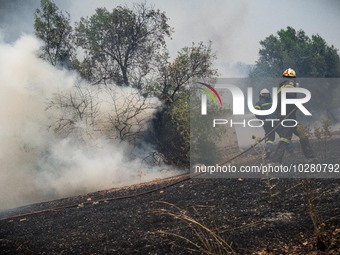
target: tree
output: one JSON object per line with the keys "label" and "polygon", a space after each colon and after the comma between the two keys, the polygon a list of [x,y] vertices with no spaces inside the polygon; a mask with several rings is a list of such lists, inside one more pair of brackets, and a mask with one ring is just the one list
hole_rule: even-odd
{"label": "tree", "polygon": [[103,86],[92,86],[79,83],[69,91],[65,92],[61,91],[55,94],[48,102],[47,109],[52,112],[53,120],[50,126],[57,134],[63,137],[71,136],[78,141],[85,141],[89,138],[101,137],[103,136],[119,142],[125,141],[134,144],[147,127],[151,118],[159,105],[159,100],[154,98],[149,98],[142,96],[138,90],[133,88],[125,88],[114,86],[109,87]]}
{"label": "tree", "polygon": [[72,134],[77,134],[79,140],[85,140],[82,134],[91,134],[92,130],[96,130],[96,127],[100,121],[100,107],[99,92],[97,88],[91,87],[78,83],[69,91],[60,91],[54,94],[52,98],[49,99],[46,110],[52,111],[51,117],[52,115],[54,117],[50,126],[56,133],[62,137],[66,137]]}
{"label": "tree", "polygon": [[[189,103],[190,85],[198,81],[205,81],[217,75],[217,71],[212,65],[216,57],[211,48],[211,43],[207,44],[202,43],[194,44],[179,51],[177,56],[172,62],[166,50],[165,39],[172,34],[172,28],[167,24],[168,19],[163,12],[148,7],[144,4],[137,4],[130,8],[118,6],[110,12],[104,8],[98,8],[90,18],[83,18],[77,23],[73,37],[73,42],[83,54],[81,60],[73,59],[72,66],[87,80],[100,86],[85,87],[77,86],[71,91],[66,93],[57,93],[49,104],[49,109],[57,109],[60,114],[56,121],[51,125],[60,134],[66,136],[75,132],[87,135],[101,134],[115,140],[122,141],[135,142],[145,129],[157,106],[148,96],[156,96],[164,103],[154,118],[155,139],[161,152],[165,155],[168,161],[180,165],[188,166],[190,147],[190,107]],[[69,18],[65,18],[52,1],[48,0],[42,0],[42,10],[37,10],[36,17],[36,32],[41,31],[41,36],[46,43],[44,58],[55,65],[62,60],[61,53],[67,51],[61,51],[65,45],[71,45],[71,27],[67,27],[70,33],[64,34],[61,24],[68,24]],[[118,91],[117,87],[106,86],[108,82],[127,87]],[[109,112],[104,114],[101,110],[104,101]],[[60,45],[53,42],[57,38],[61,39]],[[209,138],[203,141],[210,142]]]}
{"label": "tree", "polygon": [[49,62],[54,66],[58,65],[62,65],[70,67],[72,57],[74,50],[72,42],[72,28],[70,25],[70,17],[68,13],[65,15],[63,14],[52,0],[41,0],[41,4],[40,9],[37,9],[35,13],[35,20],[34,24],[35,32],[36,36],[44,41],[44,45],[41,49],[41,57]]}
{"label": "tree", "polygon": [[287,27],[287,29],[282,29],[277,32],[277,36],[271,35],[260,42],[261,48],[259,51],[259,57],[252,72],[250,74],[251,77],[279,77],[285,69],[292,66],[297,72],[300,77],[316,77],[320,78],[325,77],[340,77],[340,59],[336,49],[332,46],[329,46],[322,37],[318,35],[313,35],[310,39],[303,30],[296,31],[293,27]]}
{"label": "tree", "polygon": [[[311,58],[309,74],[313,77],[340,77],[340,60],[339,56],[337,52],[338,50],[333,46],[328,46],[325,40],[321,36],[317,35],[313,35],[311,41],[310,48],[310,52]],[[306,72],[306,77],[308,74]]]}
{"label": "tree", "polygon": [[85,50],[86,56],[83,64],[87,66],[86,72],[91,74],[90,79],[95,82],[114,82],[120,85],[133,85],[137,87],[141,86],[140,79],[145,76],[150,72],[152,62],[159,50],[165,46],[165,38],[171,34],[171,29],[167,22],[168,18],[166,17],[165,13],[149,8],[144,4],[136,4],[132,10],[121,6],[115,8],[110,12],[104,8],[98,8],[95,13],[89,18],[82,18],[77,25],[75,37],[76,37],[76,44]]}
{"label": "tree", "polygon": [[157,118],[154,123],[157,124],[154,129],[156,133],[157,144],[158,149],[165,157],[167,161],[175,165],[183,167],[184,166],[188,167],[190,164],[190,114],[189,93],[182,93],[175,102],[167,107],[162,111],[158,113]]}
{"label": "tree", "polygon": [[108,136],[113,139],[121,141],[127,141],[134,144],[140,136],[141,136],[148,126],[150,120],[159,105],[159,99],[146,97],[141,94],[139,90],[132,88],[125,88],[114,86],[116,87],[106,87],[105,91],[110,97],[109,105],[111,106],[111,109],[107,115],[109,119],[109,127],[112,131]]}
{"label": "tree", "polygon": [[189,85],[198,80],[203,80],[208,79],[217,75],[217,70],[213,66],[213,62],[216,58],[216,55],[212,52],[211,43],[207,45],[200,41],[197,45],[194,42],[191,47],[185,47],[180,50],[173,62],[169,62],[169,55],[166,53],[161,56],[159,60],[158,69],[159,73],[158,77],[157,84],[153,84],[154,93],[167,104],[170,104],[176,101],[178,97],[180,97],[182,93],[188,92]]}
{"label": "tree", "polygon": [[[290,67],[294,68],[299,78],[303,77],[320,78],[340,77],[340,58],[338,54],[338,50],[333,46],[329,46],[323,38],[319,35],[312,35],[310,39],[303,30],[297,31],[291,27],[287,27],[287,29],[282,29],[277,32],[277,36],[271,35],[260,42],[261,48],[259,51],[259,58],[250,74],[250,77],[281,77],[283,70]],[[333,95],[337,95],[338,84],[333,84],[337,81],[325,80],[319,81],[307,80],[308,88],[314,96],[312,101],[309,103],[309,107],[318,112],[325,112],[331,116],[336,116],[332,111],[340,106],[339,100]],[[335,117],[332,119],[336,121]]]}
{"label": "tree", "polygon": [[158,59],[159,63],[158,67],[159,73],[157,80],[149,90],[153,89],[153,93],[159,97],[164,103],[163,109],[158,113],[154,122],[154,128],[159,151],[164,154],[168,161],[179,166],[188,166],[190,162],[190,105],[191,95],[190,86],[196,81],[200,81],[210,79],[217,74],[217,70],[213,68],[213,63],[215,56],[211,48],[211,44],[206,45],[201,42],[196,45],[195,43],[190,47],[186,47],[179,51],[178,55],[173,62],[169,62],[169,57],[167,53],[164,54]]}

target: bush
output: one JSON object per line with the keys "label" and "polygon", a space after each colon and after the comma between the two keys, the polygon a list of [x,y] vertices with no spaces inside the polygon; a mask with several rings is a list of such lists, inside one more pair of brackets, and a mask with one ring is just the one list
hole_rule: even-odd
{"label": "bush", "polygon": [[216,108],[207,115],[205,116],[201,116],[200,109],[200,100],[194,92],[187,91],[182,93],[177,100],[157,114],[154,127],[157,139],[158,149],[165,157],[169,163],[182,167],[190,167],[190,162],[194,162],[198,161],[205,164],[216,163],[220,155],[220,151],[216,144],[223,134],[223,131],[217,129],[211,132],[211,126],[206,123],[212,123],[212,119],[221,117],[221,115],[226,116],[226,114],[230,114],[230,110],[223,110]]}

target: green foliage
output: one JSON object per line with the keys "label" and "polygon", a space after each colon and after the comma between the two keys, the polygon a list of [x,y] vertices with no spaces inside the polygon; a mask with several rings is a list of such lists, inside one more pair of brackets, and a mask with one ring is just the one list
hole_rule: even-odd
{"label": "green foliage", "polygon": [[189,166],[190,162],[190,116],[189,93],[183,93],[179,99],[157,116],[156,125],[158,128],[155,130],[157,134],[158,146],[159,150],[162,152],[169,162],[179,166]]}
{"label": "green foliage", "polygon": [[[329,46],[321,36],[317,35],[307,36],[303,30],[296,31],[292,26],[278,31],[276,35],[271,35],[260,42],[261,48],[259,51],[259,58],[249,76],[252,77],[281,77],[284,70],[290,67],[296,71],[298,78],[304,77],[319,78],[340,77],[340,58],[338,54],[338,50],[333,46]],[[309,89],[313,96],[313,100],[308,103],[308,107],[315,112],[325,112],[332,117],[333,121],[338,121],[333,111],[338,108],[340,105],[337,95],[336,97],[339,84],[329,79],[325,80],[308,79],[303,81],[301,85]]]}
{"label": "green foliage", "polygon": [[277,32],[277,35],[271,35],[260,42],[262,48],[258,51],[260,56],[253,70],[250,75],[252,77],[274,77],[281,76],[282,73],[286,68],[291,67],[295,69],[299,77],[340,77],[340,59],[336,49],[332,46],[329,46],[321,36],[313,34],[311,38],[307,36],[303,30],[296,31],[293,27],[287,27],[287,30],[282,29]]}
{"label": "green foliage", "polygon": [[[191,84],[198,80],[205,80],[217,74],[217,70],[213,68],[213,61],[216,56],[212,53],[211,44],[206,45],[201,42],[198,45],[194,44],[190,47],[183,48],[173,62],[169,62],[169,57],[166,52],[158,58],[158,67],[159,73],[157,81],[147,88],[148,91],[157,96],[165,103],[165,107],[161,113],[157,115],[154,127],[157,137],[159,150],[167,157],[170,162],[180,166],[189,166],[190,162],[190,125],[193,126],[190,122],[192,118],[190,110],[190,100],[196,100],[194,92],[189,89]],[[214,155],[218,155],[215,144],[209,137],[203,136],[200,140],[195,142],[195,148],[191,148],[191,151],[195,151],[195,155],[209,155],[200,149],[204,145],[210,147],[209,153],[213,154],[209,158],[214,161]],[[204,131],[206,127],[202,126],[200,133]]]}
{"label": "green foliage", "polygon": [[152,63],[158,51],[165,46],[165,37],[170,35],[172,31],[167,22],[168,19],[164,13],[145,6],[145,4],[136,4],[133,9],[119,6],[115,8],[110,12],[104,8],[98,8],[95,13],[89,18],[82,18],[77,25],[75,37],[76,39],[76,44],[85,50],[86,56],[83,63],[79,65],[83,75],[89,80],[99,82],[114,82],[120,85],[129,85],[140,86],[140,79],[148,74],[152,68]]}
{"label": "green foliage", "polygon": [[157,125],[161,128],[156,129],[159,145],[159,149],[170,162],[178,166],[189,167],[190,163],[213,164],[220,161],[222,156],[217,145],[224,133],[228,131],[227,129],[217,129],[212,132],[212,124],[214,118],[225,118],[231,115],[231,111],[222,109],[218,106],[209,105],[209,114],[201,116],[200,99],[197,93],[197,89],[192,89],[180,94],[176,101],[158,115],[157,121],[162,121]]}
{"label": "green foliage", "polygon": [[197,92],[197,88],[193,87],[191,92],[190,103],[190,142],[191,164],[216,164],[217,162],[221,162],[223,154],[219,149],[217,144],[218,144],[224,134],[228,132],[228,127],[218,128],[212,128],[212,124],[214,119],[223,119],[228,118],[231,114],[231,109],[221,109],[221,107],[213,105],[214,104],[209,105],[209,113],[206,115],[201,115],[201,103],[200,96]]}
{"label": "green foliage", "polygon": [[217,75],[217,70],[213,66],[213,62],[216,58],[216,55],[212,52],[211,43],[205,45],[202,41],[197,44],[193,43],[191,47],[185,47],[180,50],[173,62],[170,62],[168,53],[165,53],[158,58],[158,78],[156,86],[150,89],[156,95],[163,100],[166,104],[170,104],[175,101],[181,96],[180,94],[188,90],[188,84],[191,84],[198,80],[204,80]]}
{"label": "green foliage", "polygon": [[34,24],[35,32],[36,36],[44,41],[44,45],[41,49],[41,57],[49,62],[53,65],[62,65],[70,67],[72,56],[74,49],[72,42],[72,28],[70,25],[70,18],[68,13],[65,15],[63,14],[52,0],[41,0],[41,4],[40,9],[37,9],[35,13],[35,20]]}

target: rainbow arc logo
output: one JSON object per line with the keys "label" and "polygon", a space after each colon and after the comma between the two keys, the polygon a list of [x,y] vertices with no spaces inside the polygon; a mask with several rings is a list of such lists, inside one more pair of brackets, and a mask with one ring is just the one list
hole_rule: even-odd
{"label": "rainbow arc logo", "polygon": [[206,94],[202,94],[201,101],[201,113],[202,115],[206,115],[207,113],[207,100],[206,95],[210,95],[209,96],[212,100],[215,106],[217,103],[216,97],[222,107],[222,101],[220,96],[218,92],[209,84],[201,82],[197,82],[205,87],[199,87],[199,89]]}

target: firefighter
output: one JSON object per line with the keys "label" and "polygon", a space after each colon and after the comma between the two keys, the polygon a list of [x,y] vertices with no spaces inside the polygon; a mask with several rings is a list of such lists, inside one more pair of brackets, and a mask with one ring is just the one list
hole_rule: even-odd
{"label": "firefighter", "polygon": [[[277,132],[280,136],[280,140],[278,146],[273,154],[271,158],[272,161],[282,163],[283,157],[285,152],[289,147],[293,134],[299,137],[301,148],[304,155],[307,159],[315,159],[314,153],[310,145],[308,137],[302,130],[303,130],[302,126],[299,124],[294,127],[285,127],[281,125],[277,130]],[[284,81],[279,84],[278,89],[278,106],[276,112],[278,119],[283,120],[284,118],[296,120],[296,114],[297,108],[295,105],[289,104],[286,107],[286,115],[281,115],[281,97],[280,93],[283,88],[291,88],[298,87],[298,85],[295,81],[296,75],[295,71],[291,68],[287,68],[283,73]],[[297,93],[286,93],[287,98],[297,98]],[[287,123],[290,121],[286,121],[286,125],[291,126],[295,123]]]}
{"label": "firefighter", "polygon": [[[273,150],[273,145],[275,138],[275,132],[270,132],[273,128],[271,122],[265,121],[267,119],[276,119],[276,114],[275,112],[269,115],[255,115],[255,117],[259,119],[264,121],[264,125],[263,126],[266,138],[265,141],[266,146],[265,147],[265,158],[268,159]],[[265,88],[260,91],[259,97],[259,101],[256,103],[255,108],[259,110],[266,110],[271,108],[272,106],[272,100],[271,95],[268,89]]]}

